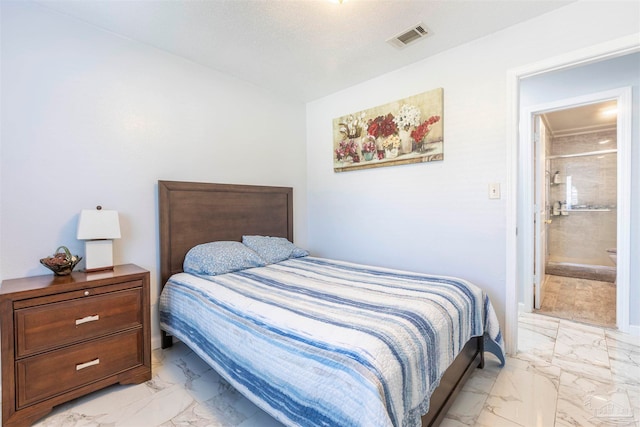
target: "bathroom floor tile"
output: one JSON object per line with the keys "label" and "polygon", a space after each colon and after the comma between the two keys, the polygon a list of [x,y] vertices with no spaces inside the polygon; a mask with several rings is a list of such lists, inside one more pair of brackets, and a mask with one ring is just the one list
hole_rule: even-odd
{"label": "bathroom floor tile", "polygon": [[543,297],[540,309],[535,313],[606,327],[615,327],[616,321],[616,287],[615,283],[552,275],[546,275],[543,286]]}

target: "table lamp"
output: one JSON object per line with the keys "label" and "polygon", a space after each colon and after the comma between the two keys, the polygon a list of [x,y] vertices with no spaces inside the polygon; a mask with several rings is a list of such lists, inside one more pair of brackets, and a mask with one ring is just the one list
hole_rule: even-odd
{"label": "table lamp", "polygon": [[81,210],[78,224],[77,239],[81,240],[85,240],[85,252],[86,272],[93,272],[113,269],[113,260],[112,239],[121,238],[118,212],[114,210],[104,210],[101,206],[97,206],[95,210],[85,209]]}

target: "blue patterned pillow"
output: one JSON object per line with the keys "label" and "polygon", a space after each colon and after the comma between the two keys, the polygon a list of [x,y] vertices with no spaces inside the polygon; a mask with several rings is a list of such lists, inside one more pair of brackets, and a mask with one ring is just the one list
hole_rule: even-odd
{"label": "blue patterned pillow", "polygon": [[212,276],[254,267],[261,267],[266,265],[264,260],[255,252],[248,247],[239,242],[231,241],[217,241],[198,245],[189,250],[185,258],[183,265],[184,272],[199,275],[207,275]]}
{"label": "blue patterned pillow", "polygon": [[265,236],[243,236],[243,243],[257,253],[268,264],[276,263],[287,259],[308,256],[309,252],[296,246],[285,238]]}

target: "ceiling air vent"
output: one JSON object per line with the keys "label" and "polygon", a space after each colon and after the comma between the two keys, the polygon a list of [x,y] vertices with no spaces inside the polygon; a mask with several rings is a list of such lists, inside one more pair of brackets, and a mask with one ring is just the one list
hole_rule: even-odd
{"label": "ceiling air vent", "polygon": [[387,40],[387,42],[397,48],[403,48],[408,45],[420,39],[429,35],[430,33],[422,23],[416,25],[409,28],[405,30],[399,34]]}

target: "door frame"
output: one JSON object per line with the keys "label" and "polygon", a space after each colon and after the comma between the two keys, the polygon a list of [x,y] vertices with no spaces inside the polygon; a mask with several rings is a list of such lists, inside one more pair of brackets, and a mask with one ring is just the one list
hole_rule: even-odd
{"label": "door frame", "polygon": [[549,208],[549,196],[548,192],[551,179],[551,170],[547,167],[549,162],[547,158],[547,125],[542,115],[535,115],[532,118],[532,124],[534,132],[533,139],[534,137],[535,175],[534,202],[535,210],[534,215],[535,221],[534,228],[535,232],[534,239],[534,277],[535,295],[532,306],[537,309],[541,308],[541,302],[543,298],[543,288],[545,276],[546,262],[547,252]]}
{"label": "door frame", "polygon": [[[521,116],[521,125],[520,144],[522,155],[520,159],[520,166],[528,163],[534,165],[535,159],[529,154],[533,152],[535,143],[532,131],[535,117],[544,113],[616,99],[618,108],[617,127],[617,241],[618,253],[616,267],[616,324],[620,330],[627,331],[629,326],[629,304],[630,230],[631,164],[631,131],[632,87],[623,87],[617,89],[609,90],[532,106],[523,110]],[[523,258],[533,261],[534,257],[533,243],[536,237],[533,225],[535,216],[534,207],[537,201],[534,190],[534,176],[521,168],[519,177],[523,183],[523,191],[520,195],[522,202],[522,214],[523,224],[530,223],[531,229],[523,227],[522,240]],[[533,309],[533,270],[525,264],[522,268],[522,275],[524,295],[524,310],[530,313]]]}
{"label": "door frame", "polygon": [[637,33],[596,45],[552,57],[543,61],[508,70],[506,78],[507,87],[506,148],[507,195],[505,204],[506,214],[505,237],[506,254],[505,261],[505,319],[504,332],[506,353],[511,354],[517,354],[518,316],[518,308],[519,270],[523,264],[521,244],[518,238],[518,201],[520,196],[518,176],[520,168],[518,160],[519,156],[519,108],[520,80],[529,77],[539,74],[575,66],[584,65],[633,53],[640,51],[640,44]]}

